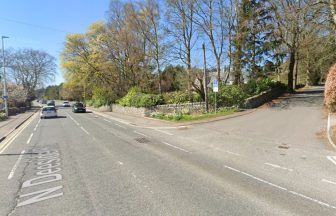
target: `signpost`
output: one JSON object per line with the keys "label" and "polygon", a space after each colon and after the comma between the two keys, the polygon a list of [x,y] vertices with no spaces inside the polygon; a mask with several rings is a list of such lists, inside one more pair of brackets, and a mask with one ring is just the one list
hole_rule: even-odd
{"label": "signpost", "polygon": [[219,80],[215,79],[213,81],[213,91],[215,94],[215,114],[217,110],[217,101],[216,94],[218,91],[218,81]]}

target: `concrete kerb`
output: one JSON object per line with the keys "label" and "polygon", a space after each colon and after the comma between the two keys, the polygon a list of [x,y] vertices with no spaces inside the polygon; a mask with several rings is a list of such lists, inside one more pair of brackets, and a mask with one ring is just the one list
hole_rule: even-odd
{"label": "concrete kerb", "polygon": [[[225,116],[221,116],[202,120],[198,120],[189,122],[172,122],[164,120],[151,118],[151,120],[155,120],[161,122],[168,123],[172,126],[162,126],[164,127],[156,126],[153,127],[149,126],[140,126],[130,122],[125,121],[121,119],[110,116],[98,111],[90,110],[91,112],[96,114],[116,121],[130,126],[137,127],[152,129],[159,128],[163,129],[164,128],[181,128],[191,126],[193,125],[204,124],[218,121],[235,118],[242,116],[247,115],[259,109],[255,108],[255,109],[251,109],[243,110],[240,112]],[[149,117],[143,117],[145,119]]]}
{"label": "concrete kerb", "polygon": [[12,133],[16,130],[29,119],[34,115],[35,115],[38,110],[37,108],[33,113],[26,118],[16,126],[6,134],[0,138],[0,143],[4,140]]}
{"label": "concrete kerb", "polygon": [[327,130],[327,135],[329,143],[336,149],[336,145],[333,138],[335,136],[333,136],[331,128],[336,125],[334,122],[333,124],[332,117],[331,113],[328,114]]}

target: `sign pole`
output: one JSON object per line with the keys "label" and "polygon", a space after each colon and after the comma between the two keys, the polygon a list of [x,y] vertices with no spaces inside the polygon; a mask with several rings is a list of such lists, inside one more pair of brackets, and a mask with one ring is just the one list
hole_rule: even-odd
{"label": "sign pole", "polygon": [[215,92],[215,115],[217,111],[217,99],[216,98],[217,92]]}

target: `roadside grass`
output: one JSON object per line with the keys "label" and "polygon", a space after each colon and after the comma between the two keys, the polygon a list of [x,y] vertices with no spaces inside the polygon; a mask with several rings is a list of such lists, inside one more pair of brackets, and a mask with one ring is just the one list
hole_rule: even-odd
{"label": "roadside grass", "polygon": [[191,121],[200,120],[217,117],[222,116],[224,116],[232,114],[240,110],[237,109],[239,108],[221,108],[223,109],[219,109],[215,114],[215,112],[200,114],[196,115],[186,114],[178,113],[180,114],[163,114],[161,113],[153,114],[152,117],[155,118],[163,120],[174,121]]}

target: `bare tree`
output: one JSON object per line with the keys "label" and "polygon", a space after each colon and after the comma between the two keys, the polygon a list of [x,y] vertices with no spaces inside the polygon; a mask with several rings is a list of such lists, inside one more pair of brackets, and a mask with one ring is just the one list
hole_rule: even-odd
{"label": "bare tree", "polygon": [[287,50],[288,60],[288,90],[293,92],[293,78],[297,53],[299,51],[302,35],[306,33],[308,24],[316,19],[314,11],[309,4],[309,1],[297,0],[288,0],[284,1],[280,0],[275,0],[271,2],[274,12],[274,28],[273,35],[276,41],[280,42],[283,47]]}
{"label": "bare tree", "polygon": [[197,0],[197,7],[195,8],[196,18],[194,20],[197,25],[206,36],[208,38],[211,45],[212,51],[215,57],[216,61],[216,65],[217,77],[220,82],[221,78],[221,66],[222,58],[224,51],[224,47],[226,38],[225,21],[226,12],[225,7],[225,0]]}
{"label": "bare tree", "polygon": [[12,77],[17,85],[21,85],[27,93],[27,101],[31,101],[34,97],[34,91],[38,86],[51,81],[55,78],[56,71],[56,67],[55,58],[47,53],[43,51],[31,49],[21,49],[23,50],[18,50],[14,52],[11,56],[11,64],[10,66],[12,70]]}
{"label": "bare tree", "polygon": [[186,66],[188,78],[187,79],[188,91],[190,95],[191,89],[191,84],[192,62],[191,57],[193,48],[197,40],[196,29],[195,31],[194,22],[195,0],[167,0],[167,20],[169,24],[168,32],[171,36],[173,40],[172,43],[173,49],[171,53],[185,64]]}

